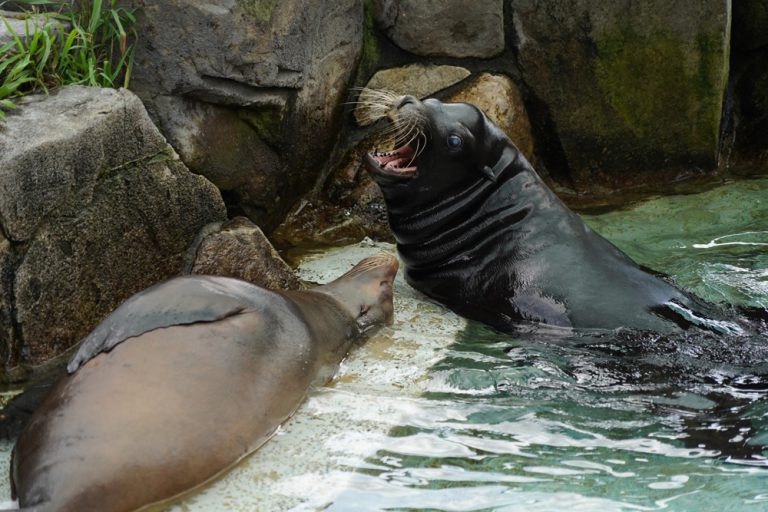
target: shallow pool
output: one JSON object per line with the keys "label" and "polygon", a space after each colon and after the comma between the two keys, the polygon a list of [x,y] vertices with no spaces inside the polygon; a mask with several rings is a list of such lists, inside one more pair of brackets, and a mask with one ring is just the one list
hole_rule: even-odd
{"label": "shallow pool", "polygon": [[[395,284],[396,321],[349,355],[331,385],[314,391],[296,414],[266,446],[217,483],[169,510],[178,511],[328,510],[333,511],[420,510],[473,511],[622,511],[626,510],[719,511],[768,510],[768,466],[762,450],[768,441],[768,337],[662,337],[632,333],[574,333],[568,337],[542,330],[523,338],[499,334],[481,325],[466,322],[415,292],[399,277]],[[708,299],[759,307],[768,306],[768,179],[735,182],[704,193],[651,200],[625,210],[585,217],[589,224],[643,264],[669,274],[677,283]],[[332,279],[363,257],[382,250],[394,252],[392,245],[367,243],[311,254],[302,261],[300,272],[305,279],[322,282]]]}

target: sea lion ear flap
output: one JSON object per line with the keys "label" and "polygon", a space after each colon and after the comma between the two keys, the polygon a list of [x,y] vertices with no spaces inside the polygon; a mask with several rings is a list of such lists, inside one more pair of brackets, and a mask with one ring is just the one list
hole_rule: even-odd
{"label": "sea lion ear flap", "polygon": [[496,183],[496,177],[492,168],[486,165],[481,171],[485,178],[492,182]]}
{"label": "sea lion ear flap", "polygon": [[505,147],[502,151],[501,155],[495,164],[491,167],[487,165],[481,169],[481,174],[490,181],[495,183],[498,175],[510,164],[517,158],[517,152],[509,148]]}

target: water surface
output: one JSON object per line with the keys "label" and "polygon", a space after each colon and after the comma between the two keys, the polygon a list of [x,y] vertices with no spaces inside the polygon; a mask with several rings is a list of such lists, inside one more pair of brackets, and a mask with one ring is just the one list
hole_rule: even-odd
{"label": "water surface", "polygon": [[[768,471],[763,446],[768,444],[768,337],[727,337],[711,335],[667,337],[638,333],[536,331],[523,337],[512,337],[460,318],[416,293],[398,275],[395,292],[396,322],[353,351],[329,386],[313,391],[304,405],[266,446],[213,486],[169,510],[178,511],[326,510],[333,511],[421,510],[470,511],[623,511],[646,510],[691,511],[768,511]],[[768,302],[768,179],[731,183],[705,193],[654,199],[621,211],[586,217],[587,222],[642,264],[669,274],[676,283],[710,300],[764,308]],[[336,277],[361,258],[382,250],[395,252],[391,245],[367,243],[310,254],[299,269],[303,278],[321,283]]]}

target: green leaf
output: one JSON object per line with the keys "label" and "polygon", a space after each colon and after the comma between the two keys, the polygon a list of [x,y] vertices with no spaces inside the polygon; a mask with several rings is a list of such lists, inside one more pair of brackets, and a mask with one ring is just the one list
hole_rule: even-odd
{"label": "green leaf", "polygon": [[16,54],[11,56],[0,62],[0,75],[2,75],[3,71],[9,66],[15,62],[16,62],[22,58],[22,54]]}
{"label": "green leaf", "polygon": [[16,45],[15,42],[11,41],[0,47],[0,55],[6,53],[10,52]]}
{"label": "green leaf", "polygon": [[34,82],[36,79],[29,77],[24,77],[11,82],[7,82],[0,86],[0,98],[5,98],[10,96],[14,93],[17,93],[18,88],[25,83]]}
{"label": "green leaf", "polygon": [[1,18],[4,24],[11,35],[17,47],[19,52],[24,52],[25,49],[23,44],[17,33],[13,29],[5,18]]}
{"label": "green leaf", "polygon": [[91,15],[88,32],[91,34],[95,34],[96,31],[101,22],[102,6],[102,0],[93,0],[93,4],[91,12]]}
{"label": "green leaf", "polygon": [[111,10],[110,13],[120,34],[124,34],[126,32],[125,31],[121,22],[119,18],[118,12],[115,10]]}
{"label": "green leaf", "polygon": [[44,45],[44,49],[42,54],[38,62],[37,67],[37,71],[40,75],[48,63],[48,59],[50,55],[51,51],[52,41],[50,35],[44,31],[43,33]]}
{"label": "green leaf", "polygon": [[2,99],[1,101],[0,99],[0,106],[10,109],[14,109],[18,106],[12,101],[6,99]]}

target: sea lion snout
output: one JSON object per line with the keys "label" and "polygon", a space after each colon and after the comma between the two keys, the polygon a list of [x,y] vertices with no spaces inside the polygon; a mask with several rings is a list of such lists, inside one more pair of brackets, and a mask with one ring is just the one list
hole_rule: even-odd
{"label": "sea lion snout", "polygon": [[390,254],[382,253],[362,260],[349,271],[331,283],[316,289],[335,297],[355,319],[356,323],[362,332],[379,325],[392,323],[394,310],[393,303],[393,282],[399,267],[399,263],[396,257]]}
{"label": "sea lion snout", "polygon": [[360,287],[360,313],[356,320],[359,327],[364,330],[376,325],[382,324],[391,325],[394,317],[393,294],[393,282],[399,267],[399,262],[395,256],[383,253],[378,255],[364,259],[357,266],[365,269],[363,274],[358,278]]}

